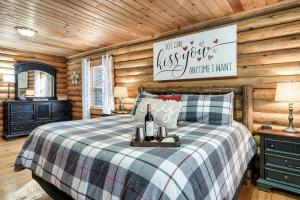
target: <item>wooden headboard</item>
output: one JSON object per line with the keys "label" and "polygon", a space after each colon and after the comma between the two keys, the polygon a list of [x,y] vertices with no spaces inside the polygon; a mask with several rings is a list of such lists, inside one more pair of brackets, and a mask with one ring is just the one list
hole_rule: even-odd
{"label": "wooden headboard", "polygon": [[144,87],[142,86],[138,88],[140,93],[144,91],[154,94],[162,95],[173,94],[210,94],[214,95],[219,94],[225,94],[233,91],[235,95],[234,96],[234,120],[241,122],[249,129],[252,134],[253,132],[253,87],[249,85],[244,86],[230,87],[217,87],[209,88],[205,87],[201,88],[202,87],[192,88],[172,88],[164,89],[158,88]]}

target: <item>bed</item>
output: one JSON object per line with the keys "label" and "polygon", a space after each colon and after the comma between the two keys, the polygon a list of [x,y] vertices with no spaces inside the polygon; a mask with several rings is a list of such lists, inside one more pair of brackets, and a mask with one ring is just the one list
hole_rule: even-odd
{"label": "bed", "polygon": [[[40,126],[31,133],[24,145],[16,161],[15,170],[18,171],[27,168],[32,171],[33,176],[48,193],[56,199],[171,199],[230,199],[234,198],[248,165],[256,151],[255,143],[247,127],[235,120],[231,126],[219,126],[203,124],[192,122],[180,122],[177,129],[168,130],[171,132],[176,132],[181,138],[181,148],[160,148],[130,147],[129,144],[135,129],[139,124],[133,121],[131,115],[122,115],[83,120],[54,123]],[[236,92],[237,101],[243,105],[236,107],[236,111],[246,125],[249,110],[245,103],[250,101],[246,100],[248,88],[226,88]],[[221,90],[210,90],[212,94]]]}

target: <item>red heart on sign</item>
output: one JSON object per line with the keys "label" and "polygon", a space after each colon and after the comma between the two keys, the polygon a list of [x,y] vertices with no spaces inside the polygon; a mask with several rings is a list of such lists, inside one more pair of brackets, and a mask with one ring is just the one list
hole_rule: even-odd
{"label": "red heart on sign", "polygon": [[212,55],[208,55],[208,59],[210,60],[214,57]]}
{"label": "red heart on sign", "polygon": [[212,42],[216,44],[218,43],[218,39],[216,39]]}
{"label": "red heart on sign", "polygon": [[182,48],[184,49],[182,50],[186,51],[188,47],[186,46]]}
{"label": "red heart on sign", "polygon": [[197,60],[200,61],[201,61],[201,57],[197,57]]}

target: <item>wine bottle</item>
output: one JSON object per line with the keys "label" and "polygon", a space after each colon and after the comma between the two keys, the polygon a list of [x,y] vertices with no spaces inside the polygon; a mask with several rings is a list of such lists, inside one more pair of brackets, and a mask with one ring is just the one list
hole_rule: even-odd
{"label": "wine bottle", "polygon": [[153,117],[151,113],[151,104],[147,104],[147,113],[145,117],[145,129],[146,135],[145,140],[148,141],[154,140],[154,122]]}

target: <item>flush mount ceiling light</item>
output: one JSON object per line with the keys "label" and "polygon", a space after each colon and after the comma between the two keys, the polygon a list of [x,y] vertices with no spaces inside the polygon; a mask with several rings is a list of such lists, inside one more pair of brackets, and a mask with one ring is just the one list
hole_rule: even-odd
{"label": "flush mount ceiling light", "polygon": [[33,37],[37,32],[37,31],[30,28],[18,26],[16,27],[15,27],[19,33],[21,35],[25,37]]}

